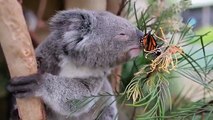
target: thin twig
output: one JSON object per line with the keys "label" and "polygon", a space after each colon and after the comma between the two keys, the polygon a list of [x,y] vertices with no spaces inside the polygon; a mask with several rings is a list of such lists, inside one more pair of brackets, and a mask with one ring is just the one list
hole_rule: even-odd
{"label": "thin twig", "polygon": [[136,113],[136,107],[133,108],[132,116],[131,116],[130,120],[134,120]]}
{"label": "thin twig", "polygon": [[46,6],[47,0],[40,0],[39,5],[38,11],[37,12],[37,16],[39,20],[42,20],[42,15],[43,17]]}

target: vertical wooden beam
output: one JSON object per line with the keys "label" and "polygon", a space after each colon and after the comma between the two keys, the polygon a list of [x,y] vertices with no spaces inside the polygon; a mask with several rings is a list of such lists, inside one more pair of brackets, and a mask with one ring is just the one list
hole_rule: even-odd
{"label": "vertical wooden beam", "polygon": [[65,0],[65,9],[76,8],[86,9],[91,10],[106,10],[106,0]]}
{"label": "vertical wooden beam", "polygon": [[125,0],[107,0],[107,9],[106,10],[111,12],[115,14],[117,14],[118,11],[122,2],[123,1]]}
{"label": "vertical wooden beam", "polygon": [[[32,44],[23,15],[21,6],[20,5],[17,1],[18,0],[0,0],[0,42],[6,59],[11,77],[25,76],[31,74],[35,73],[37,72],[36,61]],[[38,98],[28,98],[24,99],[16,99],[21,120],[44,120],[45,118],[43,106],[40,99]]]}

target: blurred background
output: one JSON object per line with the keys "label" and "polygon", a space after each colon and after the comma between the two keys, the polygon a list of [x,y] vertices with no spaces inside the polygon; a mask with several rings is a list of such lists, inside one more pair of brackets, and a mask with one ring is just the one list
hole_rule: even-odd
{"label": "blurred background", "polygon": [[[19,0],[19,1],[23,8],[23,11],[33,43],[35,48],[41,42],[42,42],[49,33],[48,26],[48,21],[57,11],[62,10],[77,8],[95,10],[105,10],[121,16],[126,16],[120,11],[128,11],[122,8],[126,0]],[[183,21],[184,23],[188,23],[193,26],[193,30],[198,34],[203,34],[210,31],[213,31],[213,0],[191,0],[191,6],[187,10],[182,13]],[[0,49],[0,120],[8,120],[10,104],[10,96],[5,88],[10,78],[9,75],[5,59],[1,47]],[[153,0],[137,0],[137,4],[138,8],[146,9]],[[184,85],[193,86],[198,86],[198,85],[189,81],[184,81]],[[207,41],[212,41],[213,36],[213,32],[211,32],[206,38]],[[132,18],[127,18],[134,23],[134,17]],[[116,82],[112,82],[113,86],[116,87]],[[194,97],[190,99],[197,99],[197,97]],[[119,67],[116,71],[120,71]],[[163,0],[156,0],[159,1],[165,1]],[[132,1],[136,1],[136,0],[132,0]],[[170,1],[176,1],[172,0]],[[180,0],[175,0],[178,1]]]}
{"label": "blurred background", "polygon": [[[185,23],[187,22],[194,27],[195,32],[198,34],[202,34],[213,30],[213,0],[191,0],[192,2],[192,4],[189,9],[184,12],[183,11],[182,17],[183,15],[183,20]],[[211,32],[207,37],[205,40],[212,40],[213,36],[213,32]]]}

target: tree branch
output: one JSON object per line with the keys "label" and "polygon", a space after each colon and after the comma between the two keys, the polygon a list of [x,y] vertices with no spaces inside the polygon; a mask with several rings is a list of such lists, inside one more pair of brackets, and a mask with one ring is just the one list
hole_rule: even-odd
{"label": "tree branch", "polygon": [[[37,68],[36,61],[32,44],[23,15],[21,6],[20,5],[17,0],[0,0],[1,7],[0,8],[0,35],[1,37],[0,42],[7,62],[11,78],[12,77],[24,76],[35,73],[37,72]],[[21,120],[44,120],[45,118],[43,107],[42,103],[41,105],[41,100],[37,98],[28,98],[24,99],[16,99]]]}

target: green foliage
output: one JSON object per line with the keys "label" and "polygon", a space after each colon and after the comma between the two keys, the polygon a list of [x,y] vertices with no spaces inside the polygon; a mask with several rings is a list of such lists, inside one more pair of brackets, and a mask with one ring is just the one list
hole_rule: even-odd
{"label": "green foliage", "polygon": [[[130,119],[142,120],[147,119],[161,120],[168,119],[177,120],[181,119],[206,120],[213,118],[213,96],[208,94],[213,92],[213,81],[212,77],[213,69],[213,54],[211,53],[213,40],[205,41],[206,37],[209,33],[205,33],[197,35],[192,31],[192,27],[187,24],[182,23],[181,12],[189,7],[191,1],[187,0],[180,0],[178,3],[170,0],[157,1],[153,0],[148,0],[149,6],[147,9],[141,11],[135,7],[136,3],[129,2],[126,17],[129,18],[134,16],[136,20],[135,22],[138,28],[139,29],[146,33],[151,30],[155,38],[158,45],[156,50],[142,52],[140,56],[129,62],[124,65],[121,78],[121,91],[115,95],[112,95],[105,93],[87,98],[84,101],[77,104],[76,108],[83,107],[96,97],[101,98],[105,98],[104,103],[107,101],[110,96],[116,96],[116,100],[119,105],[120,110],[124,107],[133,108],[133,114]],[[191,101],[183,91],[178,92],[176,89],[177,88],[176,80],[182,79],[186,78],[201,85],[204,91],[202,98],[196,101]],[[193,90],[190,88],[185,88],[190,92]],[[103,104],[100,104],[99,108],[104,108]],[[194,43],[199,43],[195,47]],[[116,101],[112,101],[109,105]],[[181,87],[183,83],[180,83]]]}
{"label": "green foliage", "polygon": [[[211,32],[208,34],[209,35],[205,37],[205,39],[204,43],[207,43],[212,41],[213,39],[212,40],[213,36],[213,26],[208,26],[210,27],[203,27],[195,31],[196,34],[199,35],[206,34],[204,33]],[[198,42],[198,44],[199,44],[199,43]]]}
{"label": "green foliage", "polygon": [[[159,45],[158,48],[161,52],[159,56],[154,52],[144,52],[143,55],[128,63],[123,68],[123,75],[121,79],[125,86],[122,95],[126,96],[126,105],[133,107],[140,108],[140,112],[134,118],[138,120],[147,119],[196,119],[209,119],[213,116],[212,111],[212,95],[207,102],[205,92],[204,93],[203,98],[195,102],[185,99],[184,95],[180,95],[175,99],[172,98],[170,85],[169,85],[172,80],[184,77],[203,86],[204,91],[213,92],[213,87],[211,74],[213,67],[213,54],[210,52],[212,41],[204,42],[205,38],[210,33],[206,33],[199,35],[195,35],[190,26],[187,24],[182,23],[182,19],[180,13],[187,8],[190,2],[185,0],[179,2],[173,3],[170,0],[159,4],[159,2],[150,0],[149,3],[152,3],[147,9],[141,12],[136,9],[138,8],[132,7],[138,28],[146,33],[148,30],[152,30],[156,35],[156,42],[164,40],[164,44]],[[175,106],[176,100],[181,98],[185,101]],[[199,42],[199,45],[193,46],[194,42]],[[140,12],[140,15],[136,14],[136,13]],[[164,4],[167,2],[171,4]],[[140,72],[134,72],[138,70]]]}

